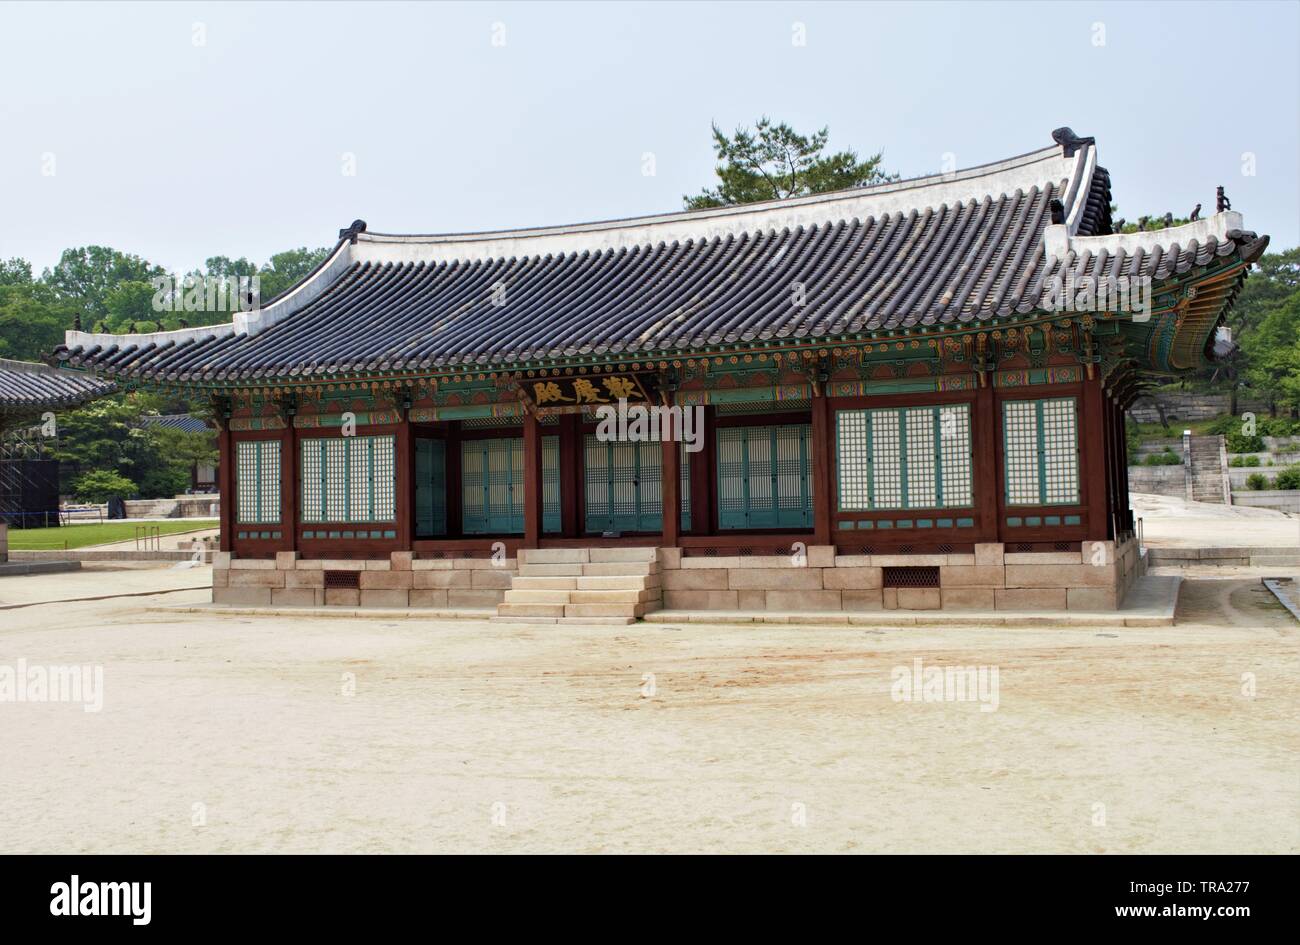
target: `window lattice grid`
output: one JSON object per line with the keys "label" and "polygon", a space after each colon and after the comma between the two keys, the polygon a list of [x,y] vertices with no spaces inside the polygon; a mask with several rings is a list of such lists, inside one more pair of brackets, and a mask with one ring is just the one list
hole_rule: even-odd
{"label": "window lattice grid", "polygon": [[936,459],[936,428],[933,408],[910,408],[905,412],[906,450],[906,507],[911,508],[933,508],[941,505],[937,498]]}
{"label": "window lattice grid", "polygon": [[971,507],[974,503],[970,410],[967,404],[939,407],[939,446],[942,499],[940,507],[947,508]]}
{"label": "window lattice grid", "polygon": [[300,450],[301,454],[300,469],[301,486],[300,490],[301,500],[301,516],[303,521],[312,523],[323,521],[322,453],[318,445],[313,448],[308,445],[321,442],[308,440],[301,443]]}
{"label": "window lattice grid", "polygon": [[871,508],[870,474],[871,470],[869,446],[867,412],[858,410],[837,412],[837,437],[839,508],[844,511],[867,510]]}
{"label": "window lattice grid", "polygon": [[1055,399],[1041,402],[1043,504],[1077,504],[1079,500],[1079,488],[1077,446],[1077,429],[1074,399]]}
{"label": "window lattice grid", "polygon": [[840,511],[903,509],[958,508],[973,506],[973,473],[969,404],[837,411],[837,479]]}
{"label": "window lattice grid", "polygon": [[238,442],[236,454],[236,494],[237,522],[241,524],[272,524],[280,522],[280,442],[272,440],[247,440]]}
{"label": "window lattice grid", "polygon": [[370,455],[371,487],[371,521],[380,522],[394,521],[396,517],[396,483],[395,438],[390,436],[371,437]]}
{"label": "window lattice grid", "polygon": [[1071,505],[1079,503],[1078,438],[1076,403],[1072,397],[1047,400],[1006,402],[1003,409],[1006,500],[1009,505]]}
{"label": "window lattice grid", "polygon": [[894,509],[903,507],[903,477],[900,416],[898,410],[876,410],[869,412],[869,428],[871,440],[871,477],[873,509]]}
{"label": "window lattice grid", "polygon": [[717,430],[718,468],[719,526],[725,528],[804,527],[812,522],[812,479],[810,473],[810,424],[724,427]]}
{"label": "window lattice grid", "polygon": [[304,523],[335,522],[390,522],[396,519],[395,438],[391,436],[372,437],[333,437],[302,440],[301,445],[301,515]]}

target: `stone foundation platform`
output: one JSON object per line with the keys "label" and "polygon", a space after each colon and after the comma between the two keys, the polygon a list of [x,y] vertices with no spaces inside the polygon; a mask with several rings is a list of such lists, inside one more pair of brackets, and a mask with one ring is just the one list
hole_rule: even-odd
{"label": "stone foundation platform", "polygon": [[[493,608],[517,616],[575,616],[598,617],[617,603],[635,605],[634,619],[661,607],[673,611],[861,612],[868,611],[1102,611],[1118,609],[1133,582],[1146,571],[1135,540],[1123,542],[1087,541],[1068,551],[1020,553],[1007,551],[1002,543],[977,544],[971,554],[839,555],[832,546],[811,546],[804,554],[739,557],[692,555],[680,548],[640,549],[583,549],[522,552],[528,562],[521,577],[517,559],[421,557],[412,552],[394,552],[385,559],[304,559],[296,552],[281,552],[273,559],[241,559],[224,552],[213,554],[213,602],[238,606]],[[607,584],[631,569],[628,554],[651,559],[640,565],[645,579],[635,589]],[[599,563],[601,557],[623,558],[627,563]]]}

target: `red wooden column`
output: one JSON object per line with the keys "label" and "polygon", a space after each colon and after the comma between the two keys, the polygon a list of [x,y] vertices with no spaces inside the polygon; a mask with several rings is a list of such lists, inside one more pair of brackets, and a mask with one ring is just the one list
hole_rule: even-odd
{"label": "red wooden column", "polygon": [[678,439],[680,431],[674,422],[672,412],[665,412],[661,431],[661,495],[662,545],[666,547],[677,547],[680,536],[680,446]]}
{"label": "red wooden column", "polygon": [[1100,379],[1093,379],[1084,381],[1082,403],[1082,431],[1079,439],[1081,450],[1080,462],[1083,485],[1081,499],[1087,506],[1087,539],[1103,541],[1108,537],[1108,522],[1109,512],[1106,501],[1106,474],[1105,467],[1106,441],[1103,423],[1104,405]]}
{"label": "red wooden column", "polygon": [[413,522],[415,513],[414,506],[414,455],[413,432],[406,406],[399,406],[401,420],[395,436],[395,509],[398,550],[408,551],[412,549]]}
{"label": "red wooden column", "polygon": [[287,550],[296,551],[298,542],[299,492],[299,476],[298,467],[299,461],[298,432],[294,422],[297,410],[288,410],[283,413],[287,428],[281,442],[281,527],[287,541]]}
{"label": "red wooden column", "polygon": [[523,421],[524,474],[524,534],[523,547],[538,548],[542,529],[543,498],[542,493],[542,444],[540,424],[535,414],[526,410]]}
{"label": "red wooden column", "polygon": [[235,464],[233,440],[230,428],[231,419],[225,412],[219,404],[216,413],[220,420],[218,485],[219,507],[220,551],[230,552],[233,546],[235,490],[234,479]]}
{"label": "red wooden column", "polygon": [[832,504],[831,465],[833,461],[834,438],[831,428],[831,413],[828,397],[817,391],[811,401],[811,425],[813,460],[812,502],[813,506],[814,528],[813,545],[831,545],[832,527]]}
{"label": "red wooden column", "polygon": [[999,539],[999,500],[1002,493],[998,459],[1000,446],[1002,442],[999,416],[992,383],[977,389],[975,402],[972,406],[972,444],[974,452],[974,499],[979,512],[978,521],[979,541],[996,543]]}

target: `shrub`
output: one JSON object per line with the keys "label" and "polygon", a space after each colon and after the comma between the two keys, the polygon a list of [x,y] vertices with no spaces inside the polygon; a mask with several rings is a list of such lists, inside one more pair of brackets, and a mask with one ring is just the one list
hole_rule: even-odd
{"label": "shrub", "polygon": [[1300,490],[1300,463],[1289,467],[1279,472],[1274,480],[1274,488],[1281,490]]}
{"label": "shrub", "polygon": [[1232,458],[1229,462],[1229,466],[1238,468],[1247,467],[1260,467],[1260,457],[1253,455],[1239,455]]}
{"label": "shrub", "polygon": [[1269,488],[1270,483],[1267,477],[1259,473],[1249,475],[1246,481],[1246,485],[1249,490],[1256,491],[1264,490]]}
{"label": "shrub", "polygon": [[1237,432],[1228,432],[1225,437],[1228,453],[1246,453],[1259,452],[1265,450],[1265,445],[1260,435],[1247,436]]}
{"label": "shrub", "polygon": [[1183,461],[1181,457],[1168,449],[1161,453],[1154,453],[1147,456],[1144,461],[1144,465],[1152,466],[1181,465]]}
{"label": "shrub", "polygon": [[73,490],[76,497],[82,501],[94,503],[104,503],[113,497],[129,497],[137,491],[136,483],[111,470],[94,470],[84,474],[74,481]]}

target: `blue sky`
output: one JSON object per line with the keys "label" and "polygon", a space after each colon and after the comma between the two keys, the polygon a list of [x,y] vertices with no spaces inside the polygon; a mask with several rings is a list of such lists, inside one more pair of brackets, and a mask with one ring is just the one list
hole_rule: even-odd
{"label": "blue sky", "polygon": [[[936,172],[949,151],[962,168],[1046,146],[1058,124],[1096,137],[1123,216],[1213,206],[1214,187],[1221,183],[1250,228],[1273,235],[1275,249],[1300,243],[1299,3],[715,4],[338,4],[0,5],[0,257],[24,256],[43,269],[67,246],[105,243],[180,270],[218,254],[264,259],[281,248],[332,244],[338,229],[359,216],[380,232],[443,232],[563,223],[680,209],[683,194],[713,183],[709,122],[729,128],[767,113],[805,131],[829,124],[832,146],[884,152],[886,166],[907,176]],[[1242,175],[1242,154],[1255,155],[1255,176]],[[797,24],[804,24],[806,46],[791,42]],[[654,155],[654,176],[643,174],[646,153]],[[342,173],[350,153],[356,175]]]}

